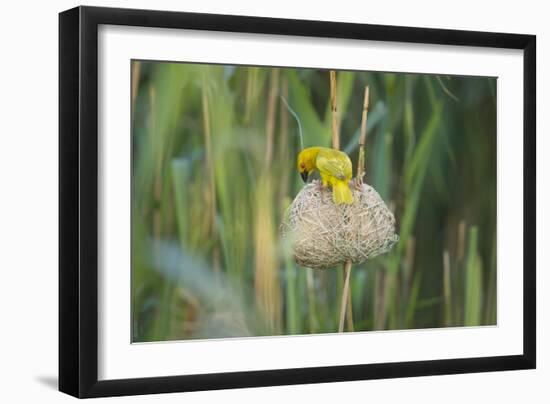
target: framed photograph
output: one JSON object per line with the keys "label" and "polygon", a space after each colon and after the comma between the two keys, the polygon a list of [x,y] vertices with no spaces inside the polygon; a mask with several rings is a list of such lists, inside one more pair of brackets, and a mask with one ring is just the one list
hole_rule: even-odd
{"label": "framed photograph", "polygon": [[59,280],[59,389],[78,398],[523,369],[535,368],[535,225],[535,36],[525,35],[157,11],[79,7],[59,14],[60,255]]}

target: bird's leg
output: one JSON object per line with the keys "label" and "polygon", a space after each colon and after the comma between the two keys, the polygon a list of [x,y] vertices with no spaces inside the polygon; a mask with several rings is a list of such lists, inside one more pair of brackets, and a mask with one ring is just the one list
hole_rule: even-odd
{"label": "bird's leg", "polygon": [[354,185],[356,189],[361,190],[362,188],[363,182],[363,180],[362,176],[357,176],[354,180]]}
{"label": "bird's leg", "polygon": [[321,181],[317,181],[317,188],[319,192],[321,192],[325,189],[327,188],[328,184],[327,180],[321,175]]}
{"label": "bird's leg", "polygon": [[317,184],[317,189],[321,196],[323,196],[324,195],[327,188],[323,183],[322,181],[318,181]]}

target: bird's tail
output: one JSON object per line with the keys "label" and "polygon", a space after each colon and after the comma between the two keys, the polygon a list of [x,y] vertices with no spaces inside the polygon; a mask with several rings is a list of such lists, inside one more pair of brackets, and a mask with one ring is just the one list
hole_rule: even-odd
{"label": "bird's tail", "polygon": [[333,199],[336,204],[351,204],[353,201],[353,196],[348,184],[346,181],[335,181],[333,184]]}

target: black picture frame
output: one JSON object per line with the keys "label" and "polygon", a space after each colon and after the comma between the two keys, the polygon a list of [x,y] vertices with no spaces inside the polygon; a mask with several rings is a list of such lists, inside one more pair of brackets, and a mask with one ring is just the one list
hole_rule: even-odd
{"label": "black picture frame", "polygon": [[[59,390],[77,397],[96,397],[313,383],[494,371],[535,368],[536,364],[536,143],[536,36],[527,35],[312,21],[159,11],[86,7],[78,7],[59,14],[59,319]],[[289,369],[98,381],[98,375],[98,77],[98,28],[100,24],[201,30],[400,42],[516,49],[523,50],[524,65],[523,124],[524,153],[523,158],[524,181],[523,288],[523,353],[519,355],[490,357]]]}

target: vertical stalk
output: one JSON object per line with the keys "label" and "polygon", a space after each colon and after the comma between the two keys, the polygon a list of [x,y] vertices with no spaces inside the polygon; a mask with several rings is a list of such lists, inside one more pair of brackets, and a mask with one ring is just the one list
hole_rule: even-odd
{"label": "vertical stalk", "polygon": [[277,102],[277,96],[279,85],[279,68],[274,68],[271,72],[270,85],[267,108],[266,131],[266,151],[265,160],[266,168],[270,168],[273,157],[274,134],[275,128],[275,118]]}
{"label": "vertical stalk", "polygon": [[337,94],[336,75],[336,71],[330,70],[330,94],[332,117],[332,148],[339,150],[340,148],[340,141],[338,120],[337,101]]}
{"label": "vertical stalk", "polygon": [[[351,306],[347,304],[351,296],[349,289],[350,285],[350,279],[352,264],[350,260],[347,260],[344,265],[343,269],[345,278],[342,296],[340,314],[339,327],[338,332],[343,332],[344,326],[344,321],[346,317],[346,309]],[[353,327],[352,323],[350,327]]]}
{"label": "vertical stalk", "polygon": [[[352,265],[351,261],[347,260],[344,264],[343,268],[344,278],[344,285],[342,293],[342,297],[339,322],[339,332],[343,332],[344,324],[346,317],[346,313],[347,311],[348,327],[348,331],[353,331],[353,324],[351,300],[351,296],[349,284]],[[332,116],[332,147],[338,151],[340,148],[340,140],[337,105],[337,91],[336,72],[332,70],[330,72],[330,96]]]}
{"label": "vertical stalk", "polygon": [[[212,238],[216,239],[216,220],[217,212],[215,180],[215,173],[213,152],[212,137],[210,121],[209,102],[208,98],[206,74],[203,74],[202,93],[201,102],[202,100],[203,124],[203,129],[205,141],[205,148],[208,177],[209,198],[210,220],[209,226]],[[216,243],[213,249],[213,267],[215,271],[219,271],[220,265],[219,249]]]}
{"label": "vertical stalk", "polygon": [[[278,213],[280,218],[284,217],[285,211],[290,202],[288,195],[289,191],[289,166],[287,163],[290,158],[290,149],[288,129],[289,123],[289,113],[284,103],[283,99],[288,99],[288,79],[283,75],[280,76],[281,88],[280,90],[282,97],[280,101],[280,126],[278,143],[277,158],[281,172],[278,195],[279,204],[278,209]],[[298,302],[299,298],[297,294],[297,285],[298,281],[295,264],[291,254],[286,253],[285,257],[286,289],[285,287],[286,305],[286,328],[287,334],[298,334],[300,331],[300,315]],[[284,161],[284,165],[279,163]]]}
{"label": "vertical stalk", "polygon": [[[349,287],[349,292],[348,290],[347,297],[348,295],[346,306],[347,308],[346,313],[346,317],[347,331],[352,332],[354,331],[353,315],[352,302],[352,298],[351,287]],[[346,282],[346,278],[347,274],[346,275],[345,265],[347,262],[344,265],[344,269],[342,272],[344,283]],[[350,263],[350,272],[351,270],[351,261]]]}
{"label": "vertical stalk", "polygon": [[257,95],[258,89],[258,85],[259,67],[251,67],[247,69],[247,74],[245,106],[244,123],[248,125],[251,119],[254,106],[254,102]]}
{"label": "vertical stalk", "polygon": [[366,127],[369,104],[369,86],[366,86],[365,89],[363,106],[362,113],[361,128],[360,132],[359,145],[359,156],[358,160],[357,173],[356,177],[359,183],[362,183],[365,172],[365,149],[367,126]]}
{"label": "vertical stalk", "polygon": [[445,249],[443,256],[443,283],[444,305],[444,321],[446,326],[450,326],[453,325],[452,313],[451,276],[451,268],[449,251]]}
{"label": "vertical stalk", "polygon": [[266,143],[264,169],[256,185],[256,194],[254,220],[255,260],[255,287],[256,299],[265,319],[269,332],[274,333],[279,333],[281,328],[281,288],[278,270],[277,253],[274,247],[275,241],[276,227],[274,221],[274,202],[276,178],[272,176],[273,170],[274,141],[277,106],[277,95],[279,91],[279,75],[281,71],[277,68],[273,68],[270,73],[268,98],[266,108],[266,118],[265,127]]}
{"label": "vertical stalk", "polygon": [[281,82],[281,93],[282,97],[280,101],[280,127],[278,155],[278,162],[284,162],[284,164],[280,165],[281,170],[278,199],[280,202],[279,213],[282,218],[288,205],[287,201],[289,188],[289,174],[288,176],[289,166],[287,163],[290,158],[290,152],[289,152],[291,145],[288,134],[289,116],[288,110],[286,108],[283,99],[288,99],[288,80],[283,75]]}
{"label": "vertical stalk", "polygon": [[162,177],[161,173],[162,169],[162,149],[158,150],[155,149],[155,144],[152,138],[157,135],[156,114],[156,91],[154,87],[151,87],[149,92],[151,113],[150,124],[151,131],[150,131],[153,148],[155,169],[154,167],[153,194],[154,199],[153,220],[153,234],[155,239],[159,239],[161,234],[161,215],[160,208],[162,192]]}
{"label": "vertical stalk", "polygon": [[131,71],[131,88],[132,94],[131,92],[132,106],[132,122],[133,120],[134,112],[136,99],[137,97],[139,82],[140,77],[141,63],[138,61],[134,61],[132,62]]}

